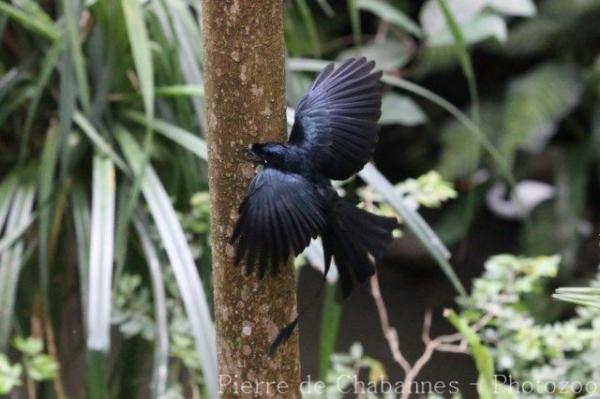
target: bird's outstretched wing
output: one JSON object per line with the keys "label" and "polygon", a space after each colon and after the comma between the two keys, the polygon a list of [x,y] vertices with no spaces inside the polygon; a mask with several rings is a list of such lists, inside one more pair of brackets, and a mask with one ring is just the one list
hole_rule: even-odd
{"label": "bird's outstretched wing", "polygon": [[378,120],[381,114],[381,92],[378,83],[381,77],[381,71],[373,73],[374,61],[369,62],[364,58],[349,59],[335,69],[332,63],[321,71],[310,89],[300,102],[296,110],[295,120],[289,143],[304,147],[320,172],[332,179],[346,179],[358,172],[371,157],[378,139]]}
{"label": "bird's outstretched wing", "polygon": [[258,265],[259,276],[264,276],[267,266],[271,266],[273,274],[277,273],[280,265],[292,255],[297,256],[309,243],[311,238],[315,238],[326,226],[326,202],[313,185],[300,175],[284,173],[272,168],[266,168],[254,178],[249,187],[248,193],[239,208],[240,215],[230,241],[232,244],[237,243],[235,264],[243,260],[248,274]]}

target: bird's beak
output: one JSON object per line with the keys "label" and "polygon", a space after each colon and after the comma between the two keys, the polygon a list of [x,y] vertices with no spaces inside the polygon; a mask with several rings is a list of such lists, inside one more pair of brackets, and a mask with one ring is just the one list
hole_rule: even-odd
{"label": "bird's beak", "polygon": [[248,147],[243,150],[248,160],[255,163],[262,163],[262,159],[256,154],[251,150],[251,146],[253,145],[249,145]]}

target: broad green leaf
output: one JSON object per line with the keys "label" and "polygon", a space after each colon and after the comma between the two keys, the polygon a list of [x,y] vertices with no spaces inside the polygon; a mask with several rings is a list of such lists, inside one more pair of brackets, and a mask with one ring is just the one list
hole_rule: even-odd
{"label": "broad green leaf", "polygon": [[58,375],[59,367],[58,363],[51,357],[45,354],[41,354],[36,356],[29,362],[27,370],[29,376],[35,381],[43,381],[56,379]]}
{"label": "broad green leaf", "polygon": [[[481,144],[473,140],[472,132],[456,120],[453,119],[444,124],[440,132],[440,137],[442,145],[442,150],[440,159],[436,168],[446,179],[451,180],[467,177],[476,171],[480,163],[482,149]],[[502,131],[503,125],[502,115],[503,109],[501,104],[491,103],[484,103],[481,108],[480,115],[480,127],[481,131],[488,139],[493,140],[495,133]]]}
{"label": "broad green leaf", "polygon": [[[440,5],[436,0],[427,0],[421,9],[420,14],[420,19],[421,25],[426,34],[429,38],[433,37],[448,29],[448,22]],[[457,24],[461,26],[470,21],[484,10],[489,0],[446,0],[446,4],[451,14],[455,16]]]}
{"label": "broad green leaf", "polygon": [[7,395],[16,387],[21,386],[21,382],[22,366],[19,364],[11,364],[8,358],[4,353],[0,353],[0,395]]}
{"label": "broad green leaf", "polygon": [[95,155],[93,163],[92,202],[90,232],[89,269],[89,279],[88,286],[89,290],[88,315],[88,331],[87,346],[90,350],[106,353],[110,350],[110,322],[112,290],[112,279],[114,248],[115,222],[115,198],[116,186],[114,166],[111,160],[100,155]]}
{"label": "broad green leaf", "polygon": [[537,13],[536,6],[533,0],[488,0],[488,5],[493,9],[506,15],[512,16],[525,17],[533,17]]}
{"label": "broad green leaf", "polygon": [[26,355],[30,356],[34,356],[40,354],[44,348],[44,344],[42,340],[38,338],[32,337],[22,338],[24,337],[18,337],[14,339],[13,345],[17,350]]}
{"label": "broad green leaf", "polygon": [[[152,167],[148,165],[144,170],[141,181],[141,189],[160,236],[173,270],[192,330],[209,397],[214,399],[218,397],[217,370],[214,329],[205,293],[190,248],[167,193]],[[140,171],[143,163],[143,154],[141,149],[126,131],[118,130],[117,137],[129,162],[137,175]]]}
{"label": "broad green leaf", "polygon": [[583,88],[579,73],[573,66],[558,64],[544,64],[531,71],[511,81],[508,89],[504,119],[505,131],[503,136],[500,140],[500,148],[505,157],[513,157],[515,149],[520,148],[534,152],[542,150],[558,128],[558,123],[576,106],[582,93]]}
{"label": "broad green leaf", "polygon": [[554,46],[563,33],[564,29],[569,26],[569,21],[562,18],[543,17],[541,16],[519,24],[510,28],[508,39],[504,46],[504,52],[509,56],[528,56],[542,52]]}
{"label": "broad green leaf", "polygon": [[418,37],[423,37],[423,33],[419,26],[409,17],[396,7],[395,7],[383,0],[357,0],[357,6],[359,9],[368,11],[376,15],[381,19],[398,27]]}
{"label": "broad green leaf", "polygon": [[[465,45],[469,45],[478,43],[490,38],[493,38],[502,43],[506,42],[508,38],[508,30],[507,25],[503,18],[497,15],[492,15],[484,14],[476,17],[470,21],[459,26],[460,27]],[[446,46],[456,43],[451,30],[445,30],[429,38],[429,45],[434,46]]]}
{"label": "broad green leaf", "polygon": [[422,124],[426,122],[427,118],[421,109],[411,98],[393,93],[387,93],[383,96],[382,107],[382,114],[379,123],[383,125],[388,124],[398,124],[406,126],[414,126]]}

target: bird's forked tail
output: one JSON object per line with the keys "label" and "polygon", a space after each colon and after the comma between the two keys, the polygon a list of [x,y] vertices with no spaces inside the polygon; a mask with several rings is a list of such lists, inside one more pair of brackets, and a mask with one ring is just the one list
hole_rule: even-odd
{"label": "bird's forked tail", "polygon": [[328,228],[322,236],[325,259],[325,271],[327,271],[333,258],[337,267],[343,297],[348,297],[355,283],[362,283],[375,273],[375,268],[369,254],[376,260],[382,256],[387,246],[393,238],[392,231],[399,227],[396,219],[376,215],[359,208],[347,200],[341,199],[334,206]]}
{"label": "bird's forked tail", "polygon": [[[393,230],[399,227],[397,220],[393,218],[379,216],[358,208],[352,203],[340,198],[333,206],[328,225],[326,229],[322,234],[322,238],[325,260],[324,281],[330,267],[332,258],[335,260],[339,275],[339,280],[344,298],[349,296],[355,283],[362,283],[375,273],[375,266],[369,256],[370,255],[376,260],[382,256],[387,245],[391,242]],[[269,353],[272,357],[281,345],[288,340],[297,327],[300,318],[317,300],[313,300],[309,305],[299,312],[296,318],[281,330],[270,346]]]}

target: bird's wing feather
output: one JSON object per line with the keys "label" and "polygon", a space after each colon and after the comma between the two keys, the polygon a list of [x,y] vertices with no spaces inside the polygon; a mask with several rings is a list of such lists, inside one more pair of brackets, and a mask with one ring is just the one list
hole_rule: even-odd
{"label": "bird's wing feather", "polygon": [[381,77],[381,72],[373,72],[374,62],[369,62],[364,58],[350,59],[335,69],[332,63],[323,69],[297,107],[295,121],[290,138],[290,144],[304,147],[320,172],[332,179],[345,179],[358,172],[371,157],[378,139],[378,120],[381,114],[381,93],[378,83]]}
{"label": "bird's wing feather", "polygon": [[248,192],[239,209],[240,215],[231,239],[231,243],[237,243],[236,256],[236,264],[243,260],[249,273],[257,264],[260,277],[264,275],[270,264],[273,274],[277,273],[279,266],[292,255],[297,256],[309,243],[311,238],[315,238],[326,226],[326,202],[310,182],[300,175],[285,173],[272,168],[265,168],[251,182]]}

